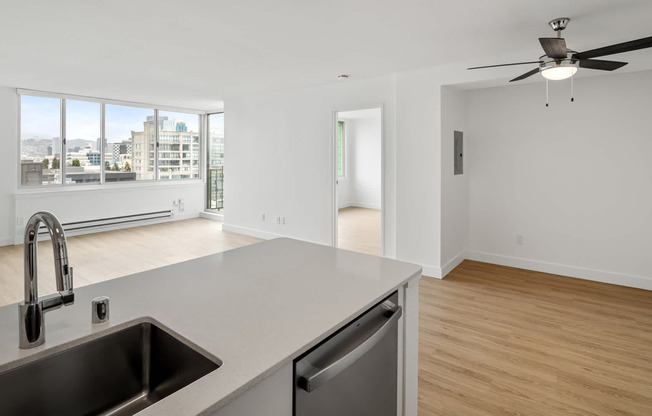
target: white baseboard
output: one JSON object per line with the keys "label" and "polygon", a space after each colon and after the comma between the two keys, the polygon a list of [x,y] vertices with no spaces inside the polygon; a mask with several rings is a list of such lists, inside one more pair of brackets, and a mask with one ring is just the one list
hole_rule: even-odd
{"label": "white baseboard", "polygon": [[425,265],[421,265],[422,269],[422,275],[425,276],[433,278],[441,279],[443,278],[442,269],[438,267],[434,266]]}
{"label": "white baseboard", "polygon": [[190,219],[199,217],[199,212],[194,211],[192,212],[176,212],[172,213],[175,215],[170,219],[174,221]]}
{"label": "white baseboard", "polygon": [[421,273],[425,276],[435,278],[442,279],[448,274],[463,261],[467,258],[466,251],[460,251],[454,258],[449,261],[442,267],[433,266],[427,265],[422,265],[423,272]]}
{"label": "white baseboard", "polygon": [[13,245],[15,244],[13,239],[5,237],[6,238],[0,238],[0,246],[4,246]]}
{"label": "white baseboard", "polygon": [[652,290],[652,277],[639,276],[573,266],[508,256],[504,256],[495,254],[476,251],[469,251],[466,255],[467,259],[512,267],[577,278],[618,285],[650,290]]}
{"label": "white baseboard", "polygon": [[254,229],[246,227],[229,224],[224,223],[221,230],[250,236],[262,239],[267,240],[278,238],[289,238],[323,246],[332,247],[330,243],[311,240],[291,235],[281,234],[265,231]]}
{"label": "white baseboard", "polygon": [[286,237],[286,236],[269,232],[254,229],[246,227],[238,226],[224,223],[222,227],[223,231],[227,231],[250,236],[267,240],[273,239],[275,238]]}
{"label": "white baseboard", "polygon": [[209,212],[204,211],[199,213],[199,217],[201,218],[222,222],[224,217],[223,213]]}
{"label": "white baseboard", "polygon": [[449,261],[440,269],[442,278],[448,274],[467,258],[467,254],[466,250],[461,250],[455,257]]}

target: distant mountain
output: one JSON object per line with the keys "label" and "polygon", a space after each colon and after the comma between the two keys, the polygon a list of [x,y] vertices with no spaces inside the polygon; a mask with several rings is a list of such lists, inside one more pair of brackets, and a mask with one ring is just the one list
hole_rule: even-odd
{"label": "distant mountain", "polygon": [[[53,146],[53,140],[51,139],[30,138],[30,139],[21,140],[21,154],[23,157],[38,160],[42,159],[48,155],[48,147]],[[82,149],[87,146],[91,146],[91,148],[96,148],[96,142],[82,139],[69,139],[67,142],[67,148],[72,149],[78,147]],[[53,149],[53,154],[59,154],[61,150],[57,149]],[[60,142],[58,138],[55,138],[58,146]]]}
{"label": "distant mountain", "polygon": [[52,139],[45,139],[33,138],[29,139],[21,140],[21,155],[26,158],[30,158],[36,160],[40,160],[48,154],[48,147],[52,145]]}
{"label": "distant mountain", "polygon": [[82,139],[68,139],[67,142],[67,146],[68,148],[79,147],[83,149],[87,145],[92,147],[93,148],[97,147],[96,146],[97,142],[93,141],[90,141]]}

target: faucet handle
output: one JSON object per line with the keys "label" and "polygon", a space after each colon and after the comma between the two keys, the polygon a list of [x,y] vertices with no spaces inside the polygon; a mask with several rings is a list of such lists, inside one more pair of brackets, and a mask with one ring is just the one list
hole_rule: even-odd
{"label": "faucet handle", "polygon": [[105,296],[93,298],[92,305],[92,323],[97,324],[107,322],[109,319],[109,298]]}

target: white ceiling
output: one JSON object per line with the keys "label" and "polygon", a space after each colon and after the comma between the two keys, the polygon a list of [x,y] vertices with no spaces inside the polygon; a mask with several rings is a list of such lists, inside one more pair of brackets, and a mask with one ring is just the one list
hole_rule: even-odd
{"label": "white ceiling", "polygon": [[[223,99],[242,94],[251,94],[334,83],[338,74],[351,74],[352,81],[405,70],[457,63],[462,72],[468,66],[532,60],[543,54],[536,38],[555,36],[546,23],[554,17],[569,16],[572,20],[564,35],[570,48],[581,51],[652,35],[652,0],[470,0],[452,1],[422,0],[383,1],[373,0],[204,0],[186,1],[170,0],[50,1],[0,0],[3,20],[0,26],[0,85],[201,109],[220,109]],[[631,64],[618,71],[652,69],[652,49],[614,56]],[[504,82],[531,69],[527,66],[485,70],[486,78]]]}

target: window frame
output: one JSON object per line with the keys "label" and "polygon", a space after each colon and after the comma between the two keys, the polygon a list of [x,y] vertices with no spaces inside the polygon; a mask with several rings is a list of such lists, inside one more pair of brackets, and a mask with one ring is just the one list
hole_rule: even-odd
{"label": "window frame", "polygon": [[[193,182],[204,182],[206,175],[202,168],[204,155],[205,133],[204,123],[206,122],[207,112],[200,110],[118,100],[106,98],[92,97],[42,91],[25,89],[16,89],[17,98],[17,150],[16,154],[17,166],[16,186],[19,191],[32,193],[58,191],[73,189],[101,189],[105,187],[115,188],[151,185],[175,184]],[[199,167],[198,178],[181,178],[161,180],[158,175],[158,157],[159,137],[158,128],[155,129],[155,179],[147,179],[130,181],[106,182],[105,173],[105,150],[103,145],[100,150],[101,163],[100,182],[67,184],[65,179],[66,177],[64,156],[67,149],[66,124],[66,115],[65,110],[66,100],[86,101],[100,104],[100,143],[104,143],[106,135],[106,115],[105,108],[106,104],[150,109],[154,111],[156,125],[158,125],[158,111],[166,111],[184,113],[198,116],[199,142]],[[46,185],[22,185],[21,159],[22,143],[22,99],[23,95],[35,97],[52,98],[60,100],[60,116],[61,158],[60,166],[61,172],[61,183]]]}

